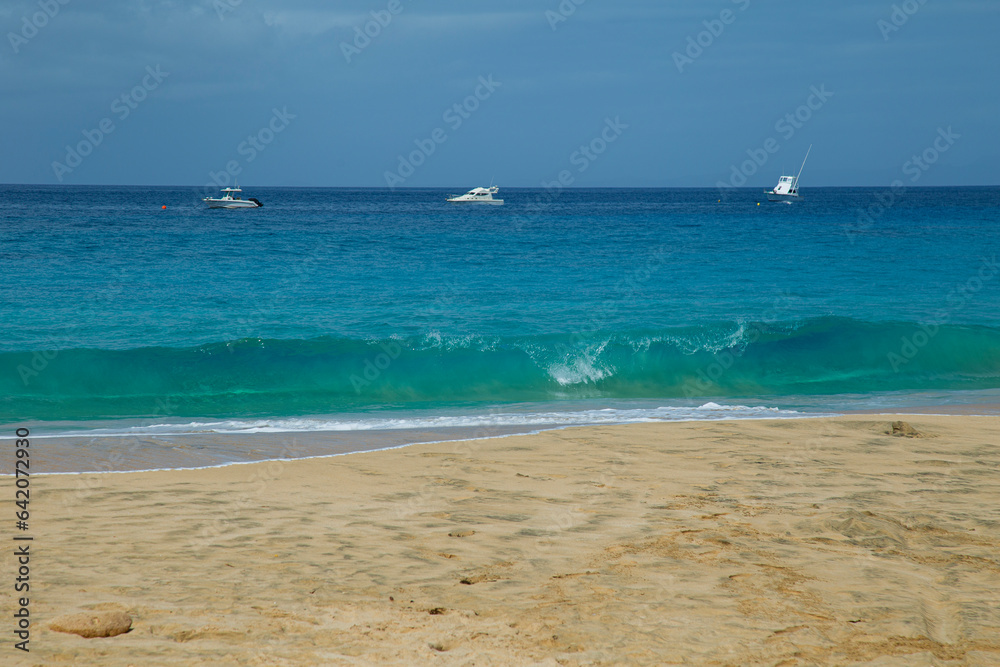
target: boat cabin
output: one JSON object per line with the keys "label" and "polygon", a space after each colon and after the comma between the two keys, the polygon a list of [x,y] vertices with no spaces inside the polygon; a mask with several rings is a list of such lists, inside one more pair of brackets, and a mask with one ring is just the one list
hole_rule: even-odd
{"label": "boat cabin", "polygon": [[773,191],[776,194],[796,194],[795,181],[795,177],[789,176],[781,176],[778,183],[775,187]]}

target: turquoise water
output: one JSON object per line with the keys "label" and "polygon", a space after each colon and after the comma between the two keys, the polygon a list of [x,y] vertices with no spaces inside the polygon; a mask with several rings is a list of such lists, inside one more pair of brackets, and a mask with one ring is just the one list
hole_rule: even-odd
{"label": "turquoise water", "polygon": [[983,402],[1000,388],[1000,188],[912,188],[884,207],[886,191],[877,189],[811,189],[797,205],[769,204],[756,190],[737,190],[722,201],[716,190],[503,190],[504,207],[464,208],[444,204],[445,190],[246,189],[266,207],[247,211],[206,210],[196,188],[6,187],[0,190],[0,422],[62,433],[93,424],[182,424],[221,420],[267,420],[362,415],[369,419],[517,413],[697,407],[705,403],[817,410],[876,406],[933,393],[940,402]]}

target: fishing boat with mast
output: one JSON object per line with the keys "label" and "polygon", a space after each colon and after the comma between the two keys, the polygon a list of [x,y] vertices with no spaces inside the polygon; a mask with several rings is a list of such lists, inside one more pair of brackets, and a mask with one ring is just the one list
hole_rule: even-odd
{"label": "fishing boat with mast", "polygon": [[778,184],[770,191],[764,191],[769,201],[776,202],[784,202],[789,204],[802,199],[798,192],[798,182],[807,159],[813,145],[810,145],[797,176],[790,176],[782,175],[779,179]]}
{"label": "fishing boat with mast", "polygon": [[240,208],[258,208],[264,205],[256,198],[241,199],[242,190],[236,183],[235,187],[228,187],[221,190],[223,194],[221,197],[214,198],[210,197],[202,199],[211,208],[225,208],[229,209]]}

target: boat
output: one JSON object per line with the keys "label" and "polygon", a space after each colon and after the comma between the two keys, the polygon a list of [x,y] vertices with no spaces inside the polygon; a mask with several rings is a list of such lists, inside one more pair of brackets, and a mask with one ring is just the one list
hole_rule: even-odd
{"label": "boat", "polygon": [[496,185],[488,187],[477,187],[462,195],[453,195],[446,200],[452,203],[465,203],[495,205],[504,205],[504,200],[500,199],[496,199],[492,196],[497,194],[499,189]]}
{"label": "boat", "polygon": [[254,198],[242,199],[240,195],[242,191],[238,186],[234,187],[228,187],[221,190],[223,194],[220,198],[204,198],[203,200],[211,208],[253,208],[262,207],[263,205],[258,199]]}
{"label": "boat", "polygon": [[789,204],[802,199],[798,192],[798,181],[810,152],[813,145],[810,145],[797,176],[790,176],[782,175],[779,179],[778,184],[770,191],[764,191],[769,201],[776,202],[784,202]]}

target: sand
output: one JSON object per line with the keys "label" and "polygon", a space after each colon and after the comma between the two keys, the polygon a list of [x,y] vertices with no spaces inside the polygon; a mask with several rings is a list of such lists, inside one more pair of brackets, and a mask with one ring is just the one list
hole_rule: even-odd
{"label": "sand", "polygon": [[[724,665],[1000,665],[1000,417],[854,416],[829,419],[649,424],[584,428],[471,442],[419,445],[391,451],[200,470],[32,478],[32,651],[28,656],[4,646],[4,664],[85,665],[530,665],[693,664]],[[46,624],[58,616],[94,610],[127,612],[133,630],[117,637],[92,639],[52,631]],[[908,421],[919,437],[889,435],[894,420]],[[10,582],[14,566],[9,545],[3,552],[5,579]],[[11,585],[4,584],[0,598],[6,611],[13,608]]]}

